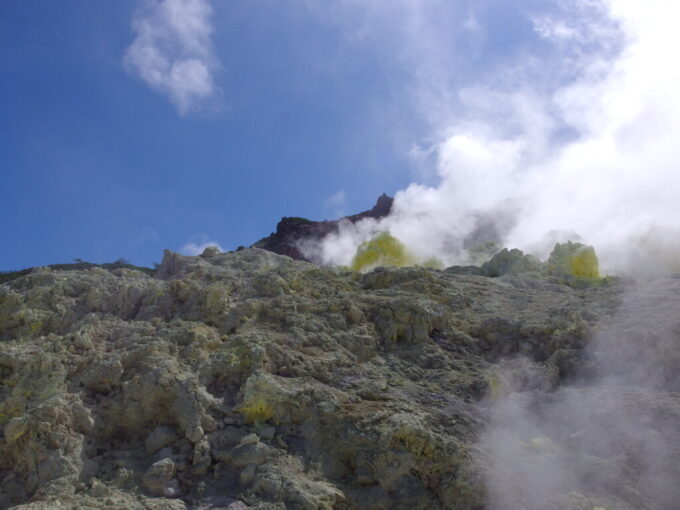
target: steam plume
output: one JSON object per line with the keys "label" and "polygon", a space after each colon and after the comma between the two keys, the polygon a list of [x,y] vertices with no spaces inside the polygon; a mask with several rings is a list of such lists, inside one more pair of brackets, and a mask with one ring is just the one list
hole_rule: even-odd
{"label": "steam plume", "polygon": [[491,403],[489,424],[482,438],[489,510],[523,509],[528,510],[599,508],[670,510],[677,508],[680,491],[677,481],[680,452],[676,439],[680,424],[680,404],[676,393],[680,389],[678,345],[680,336],[676,315],[680,302],[680,281],[676,278],[657,277],[626,287],[617,315],[606,321],[606,325],[581,356],[578,370],[570,376],[570,382],[556,390],[552,387],[550,369],[525,359],[509,360],[499,370],[506,387],[506,395]]}
{"label": "steam plume", "polygon": [[[676,248],[677,243],[660,242],[659,231],[677,236],[680,226],[677,204],[680,199],[680,149],[676,141],[680,128],[680,67],[673,64],[680,37],[674,25],[680,8],[662,1],[643,3],[623,0],[572,3],[556,14],[532,18],[536,33],[550,43],[561,58],[560,67],[538,55],[523,55],[524,62],[510,62],[498,67],[495,87],[486,80],[452,92],[460,104],[455,121],[443,122],[437,142],[419,152],[434,155],[438,185],[413,184],[396,194],[393,215],[379,222],[368,220],[356,225],[345,225],[338,235],[326,239],[317,254],[327,263],[347,264],[357,246],[378,231],[388,230],[425,258],[435,256],[448,263],[470,260],[470,248],[482,226],[492,227],[491,240],[545,256],[556,240],[581,238],[597,247],[605,271],[630,269],[630,262],[620,255],[646,249],[644,257],[657,257],[651,264],[662,264],[674,259],[665,250]],[[540,77],[539,68],[559,74],[559,84]],[[446,71],[431,74],[434,81]],[[423,25],[415,36],[428,30]],[[429,69],[434,59],[427,58]]]}

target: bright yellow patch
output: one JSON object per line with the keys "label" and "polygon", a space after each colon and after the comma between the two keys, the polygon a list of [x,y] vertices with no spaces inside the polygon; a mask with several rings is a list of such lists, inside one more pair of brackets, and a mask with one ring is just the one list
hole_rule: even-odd
{"label": "bright yellow patch", "polygon": [[274,410],[263,398],[258,397],[245,404],[239,409],[239,412],[243,413],[247,423],[252,424],[261,424],[272,420],[274,415]]}
{"label": "bright yellow patch", "polygon": [[557,243],[548,260],[547,267],[548,273],[552,275],[587,283],[597,282],[600,279],[598,258],[593,247],[574,242],[569,242],[565,243]]}
{"label": "bright yellow patch", "polygon": [[599,270],[599,262],[594,249],[590,245],[581,249],[569,258],[570,271],[573,276],[590,279],[595,279],[600,277]]}
{"label": "bright yellow patch", "polygon": [[415,259],[409,254],[405,245],[388,232],[382,232],[359,246],[350,266],[351,269],[357,271],[366,271],[381,266],[395,266],[399,267],[415,265]]}
{"label": "bright yellow patch", "polygon": [[400,445],[417,457],[432,457],[434,453],[434,447],[427,435],[420,433],[420,431],[411,429],[410,427],[401,427],[396,431],[392,437],[392,442]]}

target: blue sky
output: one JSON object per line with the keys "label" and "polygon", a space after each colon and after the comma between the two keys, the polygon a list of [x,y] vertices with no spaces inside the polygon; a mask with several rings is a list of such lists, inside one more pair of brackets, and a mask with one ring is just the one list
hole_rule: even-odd
{"label": "blue sky", "polygon": [[[393,194],[415,182],[434,186],[443,178],[433,162],[433,150],[458,120],[470,117],[470,102],[483,109],[464,92],[494,85],[501,91],[531,89],[537,94],[550,94],[578,73],[579,51],[615,52],[611,39],[579,38],[578,44],[561,44],[551,16],[559,14],[565,3],[530,0],[389,1],[385,0],[236,0],[225,2],[202,0],[168,0],[182,16],[199,15],[175,34],[162,14],[163,3],[156,0],[85,1],[4,0],[0,6],[0,225],[3,235],[0,270],[82,259],[101,262],[123,257],[143,266],[161,260],[163,248],[176,249],[213,240],[226,250],[250,244],[271,232],[282,215],[321,219],[368,209],[382,192]],[[197,64],[172,84],[168,75],[152,78],[147,51],[151,46],[169,61]],[[564,14],[574,25],[591,15],[581,10]],[[567,124],[550,131],[556,139],[571,136]],[[501,119],[511,133],[513,112]],[[198,88],[186,93],[187,79]],[[540,27],[553,30],[548,38]]]}

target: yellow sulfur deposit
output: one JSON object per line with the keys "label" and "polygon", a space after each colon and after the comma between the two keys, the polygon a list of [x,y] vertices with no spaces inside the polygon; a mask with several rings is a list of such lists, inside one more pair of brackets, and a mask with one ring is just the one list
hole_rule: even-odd
{"label": "yellow sulfur deposit", "polygon": [[570,271],[573,276],[592,279],[599,278],[599,263],[593,247],[588,246],[581,249],[569,258]]}
{"label": "yellow sulfur deposit", "polygon": [[409,253],[405,245],[388,232],[382,232],[360,245],[350,265],[350,269],[357,271],[364,271],[372,269],[379,266],[395,266],[399,267],[415,265],[415,260]]}
{"label": "yellow sulfur deposit", "polygon": [[488,395],[492,401],[496,401],[500,399],[504,394],[504,390],[502,381],[500,377],[497,373],[489,373],[486,378]]}
{"label": "yellow sulfur deposit", "polygon": [[273,408],[262,398],[261,397],[255,398],[251,401],[243,405],[239,410],[242,414],[243,412],[246,423],[257,424],[262,424],[273,419],[274,412]]}
{"label": "yellow sulfur deposit", "polygon": [[583,280],[596,280],[600,278],[598,258],[593,247],[575,242],[568,242],[566,243],[557,243],[548,260],[548,273],[552,275]]}

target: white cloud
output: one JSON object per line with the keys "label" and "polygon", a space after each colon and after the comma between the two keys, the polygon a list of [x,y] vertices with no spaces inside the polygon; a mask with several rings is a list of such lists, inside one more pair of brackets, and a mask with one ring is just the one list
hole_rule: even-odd
{"label": "white cloud", "polygon": [[574,27],[567,24],[563,21],[557,21],[547,17],[534,19],[534,26],[536,31],[542,36],[549,39],[566,40],[574,39],[582,37],[582,33]]}
{"label": "white cloud", "polygon": [[347,197],[345,190],[341,190],[325,199],[323,203],[323,208],[326,213],[331,215],[329,219],[337,219],[346,215]]}
{"label": "white cloud", "polygon": [[156,229],[150,226],[146,226],[142,228],[135,241],[139,244],[158,243],[160,240],[160,235]]}
{"label": "white cloud", "polygon": [[218,248],[220,252],[224,251],[222,247],[216,242],[210,239],[206,234],[202,234],[197,241],[188,243],[184,245],[179,249],[179,253],[186,255],[196,256],[202,254],[205,249],[209,247],[213,246]]}
{"label": "white cloud", "polygon": [[[680,129],[680,68],[674,64],[680,35],[675,26],[680,8],[659,0],[642,4],[631,0],[610,0],[599,2],[575,2],[575,12],[560,12],[564,19],[552,18],[544,33],[554,40],[556,55],[521,55],[520,60],[502,63],[493,81],[484,81],[457,92],[463,108],[450,116],[439,142],[433,144],[439,183],[433,187],[414,183],[397,194],[393,214],[381,222],[367,221],[357,225],[346,225],[337,236],[329,238],[321,250],[328,263],[347,264],[358,244],[378,230],[389,230],[422,256],[437,256],[449,263],[466,262],[470,240],[484,225],[497,224],[502,244],[545,255],[546,241],[574,231],[598,249],[606,269],[623,269],[622,247],[634,239],[650,239],[649,232],[680,232],[680,214],[676,213],[680,197],[680,146],[676,143]],[[583,39],[575,27],[589,26],[599,40]],[[541,75],[559,74],[560,83],[542,82]],[[624,251],[659,249],[638,244],[628,245]],[[418,70],[424,78],[436,58]],[[578,48],[561,43],[568,37]],[[431,46],[432,31],[424,36]],[[432,73],[435,82],[443,73]]]}
{"label": "white cloud", "polygon": [[464,29],[470,32],[476,33],[481,32],[482,28],[476,16],[472,13],[470,13],[462,25]]}
{"label": "white cloud", "polygon": [[173,104],[181,116],[199,110],[213,99],[219,91],[215,84],[213,74],[217,64],[211,41],[212,26],[211,21],[212,10],[207,0],[143,0],[142,7],[133,15],[132,26],[136,37],[126,51],[124,60],[127,70],[141,77],[153,90],[166,96]]}

